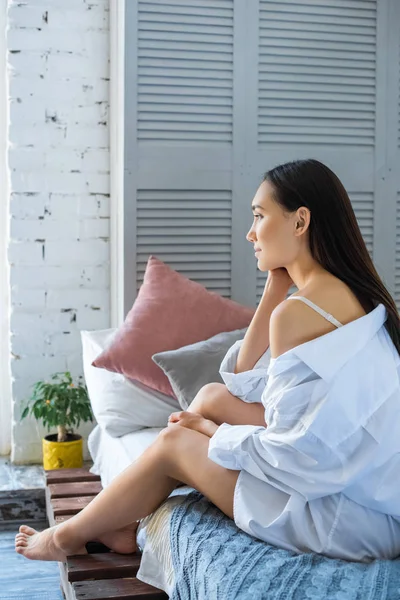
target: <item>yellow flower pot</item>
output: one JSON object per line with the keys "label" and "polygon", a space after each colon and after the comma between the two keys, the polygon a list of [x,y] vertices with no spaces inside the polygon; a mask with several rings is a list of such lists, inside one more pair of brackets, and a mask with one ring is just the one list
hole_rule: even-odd
{"label": "yellow flower pot", "polygon": [[68,468],[81,468],[83,465],[83,438],[79,435],[69,434],[68,441],[62,442],[57,442],[57,434],[51,434],[42,439],[43,457],[43,465],[45,470]]}

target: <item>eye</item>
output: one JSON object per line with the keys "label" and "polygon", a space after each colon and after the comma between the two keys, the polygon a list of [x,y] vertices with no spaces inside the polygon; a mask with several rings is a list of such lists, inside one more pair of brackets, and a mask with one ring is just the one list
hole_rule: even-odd
{"label": "eye", "polygon": [[258,218],[261,219],[263,218],[263,216],[259,214],[255,214],[253,215],[256,220]]}

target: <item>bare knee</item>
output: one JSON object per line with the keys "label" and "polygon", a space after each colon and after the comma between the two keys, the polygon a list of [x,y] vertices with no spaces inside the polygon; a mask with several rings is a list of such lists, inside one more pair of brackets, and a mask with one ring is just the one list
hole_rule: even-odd
{"label": "bare knee", "polygon": [[207,437],[197,432],[184,427],[177,423],[170,425],[162,430],[157,437],[155,443],[156,446],[155,451],[160,462],[159,463],[165,474],[170,476],[175,477],[177,467],[180,463],[183,456],[187,455],[188,451],[193,447],[193,443],[194,436],[199,436],[209,441]]}
{"label": "bare knee", "polygon": [[204,385],[189,406],[188,411],[198,413],[202,415],[205,418],[213,420],[217,409],[220,405],[222,396],[226,396],[229,392],[224,384],[215,382]]}
{"label": "bare knee", "polygon": [[156,462],[161,469],[163,475],[171,478],[171,482],[175,480],[175,487],[179,487],[186,484],[175,476],[176,467],[178,458],[182,452],[181,448],[183,443],[185,445],[185,435],[188,430],[177,424],[171,424],[160,432],[153,444],[153,449],[156,454]]}
{"label": "bare knee", "polygon": [[168,460],[172,455],[172,457],[176,454],[176,450],[182,439],[185,433],[185,431],[183,427],[176,423],[177,424],[170,424],[160,432],[155,441],[154,444],[156,446],[155,450],[159,453],[163,460]]}
{"label": "bare knee", "polygon": [[177,440],[183,428],[177,423],[172,423],[160,431],[160,432],[155,441],[159,445],[164,444],[162,445],[174,443],[174,440]]}

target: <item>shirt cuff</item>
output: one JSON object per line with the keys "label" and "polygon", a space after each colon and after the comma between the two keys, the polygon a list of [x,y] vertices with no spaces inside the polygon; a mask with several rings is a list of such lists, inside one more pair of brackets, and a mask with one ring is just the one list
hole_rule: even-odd
{"label": "shirt cuff", "polygon": [[241,446],[246,439],[255,433],[266,429],[260,426],[246,425],[231,425],[227,423],[222,423],[210,439],[208,451],[208,458],[214,462],[225,468],[233,470],[242,470],[241,451]]}
{"label": "shirt cuff", "polygon": [[239,351],[244,339],[236,341],[228,351],[221,363],[219,372],[227,388],[231,393],[247,403],[261,402],[261,397],[267,383],[268,375],[268,368],[271,357],[269,348],[257,362],[252,370],[236,373],[234,371],[236,364]]}

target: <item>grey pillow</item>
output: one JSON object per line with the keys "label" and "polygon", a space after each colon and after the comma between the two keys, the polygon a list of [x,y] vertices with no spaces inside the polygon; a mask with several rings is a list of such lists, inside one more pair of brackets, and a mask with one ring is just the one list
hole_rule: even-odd
{"label": "grey pillow", "polygon": [[152,360],[161,368],[167,377],[182,409],[186,410],[200,389],[208,383],[215,382],[224,383],[219,373],[220,365],[228,350],[236,341],[244,338],[247,328],[239,330],[219,333],[211,338],[173,350],[157,353],[152,356]]}

